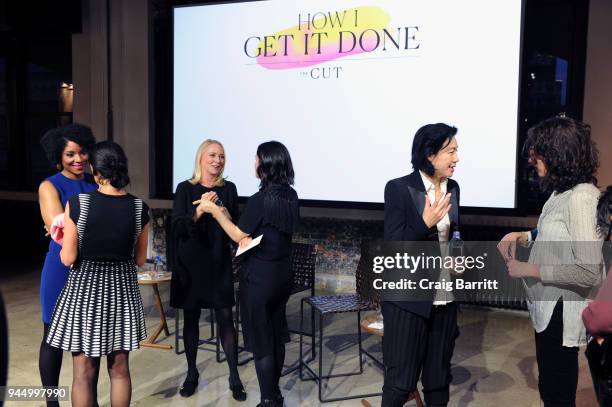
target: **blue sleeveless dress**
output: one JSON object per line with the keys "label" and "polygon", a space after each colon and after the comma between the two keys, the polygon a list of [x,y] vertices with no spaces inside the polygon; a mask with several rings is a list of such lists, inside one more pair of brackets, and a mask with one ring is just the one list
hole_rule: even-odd
{"label": "blue sleeveless dress", "polygon": [[[42,270],[40,292],[40,297],[43,323],[48,324],[50,323],[54,308],[61,291],[65,284],[68,276],[69,268],[65,266],[61,263],[60,256],[61,246],[51,239]],[[58,192],[62,205],[64,208],[68,200],[72,196],[97,190],[97,185],[90,174],[86,174],[83,180],[74,180],[66,177],[60,171],[58,173],[45,179],[52,183],[55,188]]]}

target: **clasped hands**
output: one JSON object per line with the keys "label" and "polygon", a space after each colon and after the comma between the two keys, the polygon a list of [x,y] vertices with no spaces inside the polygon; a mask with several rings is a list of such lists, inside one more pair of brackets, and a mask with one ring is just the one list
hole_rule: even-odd
{"label": "clasped hands", "polygon": [[60,245],[64,244],[63,243],[64,216],[63,212],[55,216],[52,221],[50,228],[45,225],[43,226],[45,231],[45,237],[50,236],[54,241]]}
{"label": "clasped hands", "polygon": [[516,260],[516,244],[527,242],[523,232],[511,232],[504,236],[497,246],[498,250],[506,263],[509,276],[513,278],[521,278],[525,277],[540,278],[540,270],[538,265],[523,262]]}
{"label": "clasped hands", "polygon": [[213,191],[209,191],[201,195],[198,205],[196,209],[196,217],[198,218],[204,213],[209,213],[214,215],[215,211],[218,211],[229,219],[231,220],[232,218],[229,212],[226,207],[217,205],[217,201],[219,200],[217,193]]}
{"label": "clasped hands", "polygon": [[[200,216],[204,213],[209,213],[214,216],[219,213],[228,218],[226,219],[233,220],[229,212],[226,207],[217,205],[217,202],[219,199],[215,191],[210,191],[202,194],[200,201],[196,210],[196,217]],[[252,239],[250,236],[245,236],[239,243],[239,247],[243,248],[247,246],[251,243]]]}

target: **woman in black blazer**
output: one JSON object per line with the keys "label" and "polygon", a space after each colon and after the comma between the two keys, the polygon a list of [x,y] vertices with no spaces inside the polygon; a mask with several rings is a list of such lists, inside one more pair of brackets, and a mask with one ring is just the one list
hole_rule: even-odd
{"label": "woman in black blazer", "polygon": [[[447,406],[449,398],[449,385],[451,381],[450,362],[458,334],[457,319],[457,307],[451,298],[436,294],[430,301],[385,301],[382,305],[385,334],[383,345],[383,358],[385,367],[382,406],[403,406],[410,393],[415,391],[421,372],[424,397],[427,406]],[[422,126],[416,133],[412,147],[412,164],[415,171],[406,176],[389,181],[385,187],[384,238],[388,241],[448,241],[453,231],[457,231],[459,226],[459,185],[451,178],[458,160],[457,129],[441,123]],[[441,269],[441,274],[449,272]]]}

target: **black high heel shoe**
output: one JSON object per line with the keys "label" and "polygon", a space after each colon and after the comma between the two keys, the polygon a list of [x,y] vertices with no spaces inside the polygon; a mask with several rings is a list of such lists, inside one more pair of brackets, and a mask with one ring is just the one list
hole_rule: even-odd
{"label": "black high heel shoe", "polygon": [[240,380],[238,378],[238,381],[234,383],[233,384],[230,380],[229,387],[232,393],[233,398],[238,401],[245,401],[247,398],[247,394]]}
{"label": "black high heel shoe", "polygon": [[179,391],[180,395],[183,397],[188,397],[192,396],[197,388],[199,379],[199,374],[191,376],[188,374]]}
{"label": "black high heel shoe", "polygon": [[274,398],[270,399],[262,399],[261,402],[255,407],[282,407],[284,402],[282,395],[275,395]]}

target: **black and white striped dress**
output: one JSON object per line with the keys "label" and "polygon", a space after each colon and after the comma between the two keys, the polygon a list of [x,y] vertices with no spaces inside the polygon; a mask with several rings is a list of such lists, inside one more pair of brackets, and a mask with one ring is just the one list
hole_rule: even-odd
{"label": "black and white striped dress", "polygon": [[78,234],[78,259],[72,267],[65,285],[56,304],[46,342],[53,346],[71,352],[83,352],[90,357],[99,357],[120,350],[129,351],[137,349],[146,336],[143,306],[137,280],[136,266],[133,259],[135,242],[149,218],[147,205],[141,200],[131,195],[112,196],[96,192],[81,194],[70,199],[70,216],[77,226]]}

